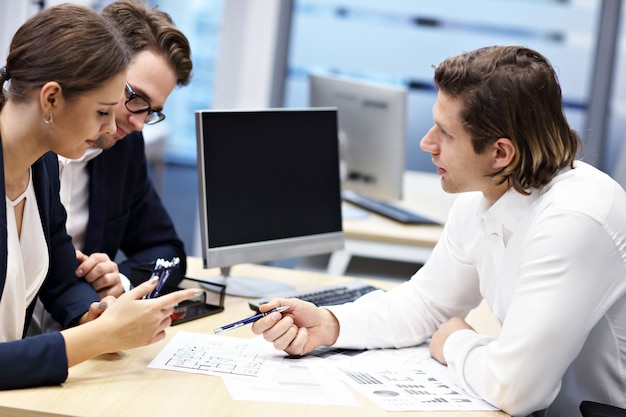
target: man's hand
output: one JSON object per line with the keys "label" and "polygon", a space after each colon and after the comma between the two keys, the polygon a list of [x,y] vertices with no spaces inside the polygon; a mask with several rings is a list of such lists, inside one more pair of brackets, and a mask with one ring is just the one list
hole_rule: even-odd
{"label": "man's hand", "polygon": [[276,349],[284,351],[292,355],[303,355],[323,345],[329,346],[335,343],[339,334],[339,324],[336,318],[329,310],[315,306],[314,304],[297,299],[290,299],[276,298],[260,306],[260,310],[264,312],[282,306],[289,306],[289,309],[282,313],[273,313],[253,323],[252,330],[254,334],[263,334],[264,339],[272,343]]}
{"label": "man's hand", "polygon": [[453,333],[459,330],[465,329],[474,330],[463,318],[455,317],[441,325],[431,338],[430,345],[430,353],[432,357],[442,364],[447,365],[447,362],[444,357],[443,352],[444,345],[448,337]]}
{"label": "man's hand", "polygon": [[118,265],[110,259],[108,255],[104,253],[94,253],[88,256],[83,253],[79,250],[76,250],[76,255],[79,265],[76,271],[76,276],[84,279],[92,285],[102,300],[105,296],[112,296],[117,297],[124,293],[124,288],[121,281],[119,272]]}

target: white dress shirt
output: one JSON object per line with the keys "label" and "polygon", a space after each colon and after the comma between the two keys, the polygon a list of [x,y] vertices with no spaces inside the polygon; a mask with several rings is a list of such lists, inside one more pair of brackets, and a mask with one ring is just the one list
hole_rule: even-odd
{"label": "white dress shirt", "polygon": [[482,335],[469,330],[456,331],[445,341],[444,352],[449,370],[458,383],[469,392],[516,416],[523,416],[544,408],[547,416],[577,416],[580,400],[594,400],[626,407],[626,195],[623,189],[608,176],[587,164],[577,161],[574,169],[564,169],[544,188],[526,196],[511,189],[490,207],[481,193],[464,193],[456,199],[440,240],[427,263],[407,282],[386,293],[379,291],[366,295],[355,303],[329,308],[340,322],[340,334],[336,346],[356,348],[401,347],[419,344],[428,339],[441,323],[454,316],[463,317],[484,298],[503,328],[498,338]]}
{"label": "white dress shirt", "polygon": [[[59,156],[60,195],[61,201],[67,213],[66,227],[68,234],[72,237],[72,242],[76,249],[83,251],[85,243],[86,233],[89,217],[89,175],[87,169],[88,162],[102,153],[103,149],[88,148],[82,157],[77,159],[70,159]],[[131,285],[129,280],[124,274],[120,273],[120,279],[125,291],[129,290]]]}
{"label": "white dress shirt", "polygon": [[72,242],[76,249],[83,251],[89,214],[89,176],[87,170],[87,166],[88,162],[100,154],[102,149],[88,148],[81,158],[75,159],[66,158],[59,155],[60,199],[67,213],[66,229],[68,233],[72,238]]}

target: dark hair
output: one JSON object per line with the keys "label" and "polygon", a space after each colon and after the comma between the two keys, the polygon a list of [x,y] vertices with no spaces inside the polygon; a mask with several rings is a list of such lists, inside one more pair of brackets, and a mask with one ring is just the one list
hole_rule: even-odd
{"label": "dark hair", "polygon": [[563,111],[561,90],[557,76],[547,59],[536,51],[520,46],[493,46],[482,48],[445,59],[435,70],[435,84],[440,91],[463,101],[463,110],[460,116],[465,128],[470,133],[476,153],[481,153],[490,144],[499,138],[509,138],[515,146],[516,154],[510,165],[494,175],[502,183],[508,180],[517,191],[527,193],[529,189],[541,187],[551,181],[559,169],[572,165],[581,144],[579,136],[568,124]]}
{"label": "dark hair", "polygon": [[0,94],[0,109],[7,98],[22,102],[32,90],[41,87],[47,82],[56,81],[61,85],[65,99],[71,100],[81,93],[99,88],[109,79],[127,68],[130,58],[128,50],[120,35],[109,22],[89,8],[72,4],[63,4],[44,9],[24,23],[17,31],[12,40],[5,70],[10,79],[7,96]]}
{"label": "dark hair", "polygon": [[156,8],[148,9],[143,2],[136,0],[117,0],[103,9],[102,14],[107,19],[120,31],[133,55],[141,51],[148,49],[165,56],[172,66],[175,72],[178,85],[187,85],[190,81],[192,66],[190,45],[184,34],[176,28],[170,16],[166,13]]}

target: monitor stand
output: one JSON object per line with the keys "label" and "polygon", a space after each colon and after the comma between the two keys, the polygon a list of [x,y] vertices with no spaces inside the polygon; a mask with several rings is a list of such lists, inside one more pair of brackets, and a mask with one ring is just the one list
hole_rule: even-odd
{"label": "monitor stand", "polygon": [[[226,286],[225,291],[227,295],[251,298],[266,298],[282,292],[295,291],[294,287],[281,282],[257,277],[236,276],[230,275],[230,271],[231,267],[220,267],[221,275],[214,278],[203,278],[208,283],[215,283]],[[209,291],[216,292],[215,286],[209,284],[204,286],[201,282],[200,286]]]}

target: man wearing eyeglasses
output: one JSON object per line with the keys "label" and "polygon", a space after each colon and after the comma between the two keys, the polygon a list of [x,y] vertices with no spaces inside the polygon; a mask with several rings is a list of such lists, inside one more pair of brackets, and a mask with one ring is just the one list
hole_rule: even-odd
{"label": "man wearing eyeglasses", "polygon": [[[76,275],[92,284],[101,298],[107,295],[118,296],[137,282],[130,282],[132,265],[148,263],[160,258],[168,260],[178,257],[180,262],[177,273],[167,278],[170,284],[177,284],[186,271],[186,253],[172,221],[154,187],[148,173],[144,139],[141,131],[144,126],[161,122],[165,117],[162,110],[167,98],[176,86],[189,84],[192,67],[188,40],[175,26],[167,14],[157,9],[149,9],[139,0],[118,0],[106,7],[101,13],[118,28],[131,50],[132,59],[128,69],[126,90],[115,110],[117,130],[114,134],[101,135],[81,158],[72,160],[48,153],[44,158],[53,171],[58,166],[61,183],[61,200],[67,212],[67,229],[77,250],[78,267]],[[28,334],[35,334],[58,327],[38,304]],[[113,262],[119,250],[127,258],[118,264]]]}

